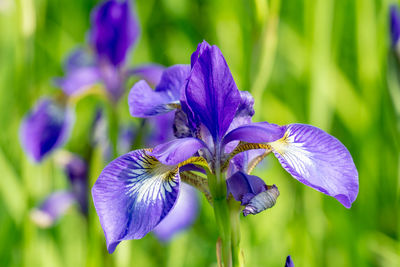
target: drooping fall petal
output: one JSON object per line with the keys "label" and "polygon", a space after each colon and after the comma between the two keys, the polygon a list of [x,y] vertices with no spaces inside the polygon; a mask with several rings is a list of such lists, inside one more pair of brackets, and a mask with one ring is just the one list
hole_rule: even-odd
{"label": "drooping fall petal", "polygon": [[118,244],[123,240],[136,239],[140,239],[155,228],[158,223],[168,214],[174,205],[178,195],[180,180],[177,167],[163,165],[153,157],[149,156],[147,150],[135,150],[114,160],[103,170],[92,189],[92,193],[94,204],[106,237],[107,246],[109,253],[113,252]]}

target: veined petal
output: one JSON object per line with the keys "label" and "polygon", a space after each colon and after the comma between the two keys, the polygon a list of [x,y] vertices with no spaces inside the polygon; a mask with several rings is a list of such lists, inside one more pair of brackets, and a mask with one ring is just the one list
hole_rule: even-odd
{"label": "veined petal", "polygon": [[284,133],[284,128],[277,125],[264,122],[259,122],[257,123],[253,123],[241,126],[233,130],[226,135],[223,140],[223,145],[225,145],[232,141],[236,141],[237,140],[246,142],[251,143],[265,143],[274,141],[279,139],[283,137]]}
{"label": "veined petal", "polygon": [[143,65],[136,67],[133,68],[127,71],[127,75],[135,75],[140,77],[145,80],[149,83],[155,86],[156,85],[160,83],[161,78],[162,74],[165,69],[165,67],[161,65],[155,64],[146,64],[148,65]]}
{"label": "veined petal", "polygon": [[323,193],[334,197],[347,208],[350,208],[352,203],[356,199],[358,192],[358,173],[350,153],[340,141],[318,128],[309,125],[297,124],[285,125],[285,135],[280,139],[269,144],[284,169],[290,173],[295,178],[304,184],[313,188]]}
{"label": "veined petal", "polygon": [[279,191],[275,185],[271,186],[267,186],[262,179],[256,176],[249,175],[240,171],[234,174],[226,180],[228,195],[231,193],[235,200],[240,201],[241,205],[245,206],[243,213],[245,217],[249,214],[256,214],[274,206],[279,195]]}
{"label": "veined petal", "polygon": [[93,11],[91,15],[91,19],[92,27],[90,31],[90,41],[100,60],[106,60],[115,66],[117,66],[123,63],[130,48],[136,40],[139,33],[139,29],[137,21],[131,9],[129,1],[108,0],[98,5]]}
{"label": "veined petal", "polygon": [[144,81],[140,81],[133,86],[130,92],[128,100],[131,115],[135,117],[148,117],[163,114],[175,109],[179,106],[180,91],[189,73],[189,66],[185,65],[175,65],[164,70],[159,86],[154,90]]}
{"label": "veined petal", "polygon": [[153,156],[158,159],[162,163],[168,165],[175,165],[185,161],[191,157],[200,149],[207,147],[201,139],[187,137],[187,138],[175,139],[167,143],[156,146],[153,150],[149,155]]}
{"label": "veined petal", "polygon": [[177,107],[173,104],[173,100],[171,100],[167,93],[163,92],[157,92],[152,89],[143,79],[134,85],[131,90],[128,97],[128,101],[130,113],[133,117],[149,117],[158,115],[166,113],[175,109]]}
{"label": "veined petal", "polygon": [[163,165],[153,157],[148,155],[148,151],[142,149],[133,151],[112,161],[102,172],[94,185],[92,189],[92,193],[94,204],[106,237],[107,246],[109,253],[113,252],[118,244],[123,240],[136,239],[140,239],[153,229],[170,211],[174,205],[178,195],[180,180],[177,167]]}
{"label": "veined petal", "polygon": [[56,148],[62,145],[66,140],[70,132],[73,121],[73,113],[69,108],[65,108],[52,101],[51,99],[43,98],[36,105],[33,109],[24,119],[21,125],[20,132],[20,139],[22,146],[25,151],[35,162],[39,162],[46,155]]}
{"label": "veined petal", "polygon": [[170,212],[156,227],[153,231],[156,236],[161,240],[165,242],[169,241],[174,235],[187,228],[192,225],[197,216],[198,211],[199,201],[196,189],[182,182],[179,195],[175,205]]}
{"label": "veined petal", "polygon": [[160,83],[156,86],[155,91],[161,92],[163,91],[167,92],[171,99],[178,102],[181,95],[181,89],[189,75],[190,71],[190,66],[188,65],[177,64],[172,66],[165,69],[162,75]]}
{"label": "veined petal", "polygon": [[70,207],[76,200],[75,196],[72,192],[64,191],[60,191],[53,193],[47,197],[45,201],[39,207],[32,210],[31,214],[31,219],[39,226],[44,228],[52,226]]}
{"label": "veined petal", "polygon": [[[241,126],[246,125],[251,123],[251,119],[254,114],[254,109],[253,107],[254,103],[254,99],[250,93],[246,91],[240,91],[241,100],[237,110],[234,118],[228,129],[228,133],[233,130]],[[236,142],[231,142],[225,146],[225,153],[229,153],[233,151],[233,149],[237,146],[239,141],[234,141]]]}
{"label": "veined petal", "polygon": [[197,61],[194,64],[185,91],[187,104],[193,113],[209,130],[214,139],[221,140],[231,123],[234,117],[240,102],[240,95],[227,64],[220,50],[215,46],[210,47],[206,47],[199,56]]}

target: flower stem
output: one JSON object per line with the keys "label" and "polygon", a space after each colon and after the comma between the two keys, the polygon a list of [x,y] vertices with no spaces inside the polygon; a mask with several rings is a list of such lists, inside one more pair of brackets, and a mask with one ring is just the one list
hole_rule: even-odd
{"label": "flower stem", "polygon": [[240,240],[239,223],[238,209],[234,203],[231,206],[227,198],[227,192],[225,176],[224,172],[221,171],[220,159],[217,154],[214,171],[213,173],[207,172],[211,194],[213,198],[214,212],[221,240],[223,267],[236,267],[240,266],[239,259],[240,250],[239,245]]}

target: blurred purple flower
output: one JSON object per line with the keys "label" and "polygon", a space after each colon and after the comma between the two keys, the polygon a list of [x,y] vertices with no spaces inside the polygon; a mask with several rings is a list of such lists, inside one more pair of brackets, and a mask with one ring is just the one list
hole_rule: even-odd
{"label": "blurred purple flower", "polygon": [[31,213],[32,220],[38,225],[42,227],[51,227],[73,204],[77,203],[80,207],[80,211],[86,216],[88,212],[88,170],[86,162],[82,160],[79,156],[66,152],[60,152],[56,159],[61,167],[63,168],[65,173],[69,179],[71,187],[69,191],[57,191],[49,195],[40,206],[34,209]]}
{"label": "blurred purple flower", "polygon": [[67,95],[79,94],[97,83],[103,83],[109,95],[114,101],[118,101],[124,93],[124,88],[126,80],[133,75],[141,77],[154,84],[158,83],[163,70],[162,66],[155,64],[150,64],[141,66],[134,68],[126,68],[125,63],[129,52],[135,43],[139,34],[139,28],[137,20],[129,1],[125,0],[120,1],[114,0],[109,0],[101,3],[93,9],[91,16],[91,22],[92,26],[89,32],[89,43],[94,55],[94,59],[89,53],[82,49],[75,50],[67,59],[65,66],[66,77],[55,79],[56,84],[61,87]]}
{"label": "blurred purple flower", "polygon": [[56,148],[61,146],[65,142],[69,135],[72,127],[74,115],[72,111],[69,107],[65,107],[48,98],[42,98],[37,102],[35,106],[25,117],[22,122],[20,129],[20,140],[25,153],[36,162],[40,162],[46,155]]}
{"label": "blurred purple flower", "polygon": [[285,264],[285,267],[294,267],[294,264],[292,260],[290,255],[288,256],[287,256]]}
{"label": "blurred purple flower", "polygon": [[391,36],[392,46],[394,47],[397,45],[400,38],[400,16],[398,8],[396,5],[391,5],[390,10],[390,24]]}
{"label": "blurred purple flower", "polygon": [[[294,124],[280,126],[266,122],[251,123],[253,99],[249,93],[239,93],[224,57],[218,47],[202,42],[192,56],[191,67],[180,65],[171,67],[164,71],[159,84],[154,91],[144,80],[136,83],[130,92],[128,101],[131,115],[141,117],[150,117],[166,113],[178,109],[175,119],[174,132],[180,138],[157,146],[153,149],[141,149],[133,151],[114,160],[103,170],[92,189],[93,201],[106,237],[108,251],[112,253],[122,240],[141,238],[151,231],[171,212],[180,192],[181,172],[186,171],[181,167],[197,164],[213,170],[217,168],[227,168],[231,159],[236,155],[251,149],[261,149],[276,156],[284,169],[301,182],[321,192],[334,197],[348,209],[358,194],[358,174],[350,154],[340,141],[319,129],[310,125]],[[232,182],[244,185],[244,190],[234,186],[230,188],[233,195],[245,205],[245,214],[257,213],[271,205],[278,194],[277,188],[265,186],[261,179],[238,173]]]}

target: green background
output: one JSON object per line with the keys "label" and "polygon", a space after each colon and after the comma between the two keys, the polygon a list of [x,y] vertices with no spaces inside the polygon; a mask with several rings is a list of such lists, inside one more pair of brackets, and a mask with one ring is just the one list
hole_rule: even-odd
{"label": "green background", "polygon": [[[364,0],[270,0],[231,0],[217,1],[161,0],[138,0],[135,5],[141,26],[141,37],[129,59],[129,65],[152,62],[168,65],[189,62],[191,54],[203,39],[219,46],[229,65],[239,89],[251,91],[256,100],[254,121],[267,121],[280,124],[299,122],[313,124],[335,136],[347,146],[359,171],[360,189],[358,197],[350,210],[346,209],[335,200],[299,183],[283,170],[276,159],[269,157],[264,165],[255,170],[268,184],[277,184],[281,194],[275,207],[258,215],[241,218],[242,244],[247,266],[283,266],[286,256],[291,254],[296,266],[400,266],[400,242],[399,113],[395,111],[400,102],[398,85],[388,74],[397,72],[387,65],[390,52],[388,6],[394,1]],[[112,256],[107,253],[103,233],[92,205],[87,221],[74,206],[52,229],[41,229],[30,220],[30,211],[55,189],[69,188],[68,181],[49,156],[41,165],[32,164],[21,149],[17,134],[21,119],[40,96],[56,94],[57,89],[52,84],[53,77],[63,75],[62,62],[72,49],[83,44],[90,25],[90,11],[97,1],[45,0],[0,0],[0,259],[0,266],[216,266],[215,253],[216,230],[212,209],[202,196],[201,214],[193,227],[167,244],[162,244],[151,234],[140,240],[122,242]],[[76,123],[68,149],[80,153],[93,115],[93,108],[98,99],[89,97],[78,102]],[[105,164],[99,155],[91,160],[91,186]],[[117,109],[123,121],[138,122],[127,114],[126,94]]]}

